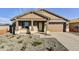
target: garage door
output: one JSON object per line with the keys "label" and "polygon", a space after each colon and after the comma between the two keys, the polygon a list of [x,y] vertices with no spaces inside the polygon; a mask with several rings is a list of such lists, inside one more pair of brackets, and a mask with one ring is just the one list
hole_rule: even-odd
{"label": "garage door", "polygon": [[63,29],[64,25],[65,24],[60,24],[56,23],[58,24],[49,24],[48,26],[48,30],[51,32],[63,32],[64,28]]}

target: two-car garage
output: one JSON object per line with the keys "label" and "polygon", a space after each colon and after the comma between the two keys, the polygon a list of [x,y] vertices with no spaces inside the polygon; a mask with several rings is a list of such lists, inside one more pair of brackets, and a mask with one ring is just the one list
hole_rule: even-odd
{"label": "two-car garage", "polygon": [[49,22],[48,29],[48,31],[53,32],[65,32],[66,30],[66,23],[58,22]]}

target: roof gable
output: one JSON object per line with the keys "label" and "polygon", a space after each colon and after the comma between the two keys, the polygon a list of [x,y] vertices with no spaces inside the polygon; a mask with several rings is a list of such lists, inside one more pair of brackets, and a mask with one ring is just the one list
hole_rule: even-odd
{"label": "roof gable", "polygon": [[29,14],[24,14],[24,15],[17,17],[21,19],[21,18],[25,19],[26,18],[44,18],[34,13],[27,13]]}
{"label": "roof gable", "polygon": [[48,11],[44,9],[40,9],[40,10],[28,12],[29,13],[25,13],[21,15],[15,17],[11,20],[15,20],[15,18],[40,18],[49,19],[53,20],[52,19],[54,20],[57,19],[55,20],[60,19],[61,19],[65,21],[69,21],[67,19],[63,17],[53,13]]}
{"label": "roof gable", "polygon": [[34,19],[33,18],[37,19],[41,18],[39,19],[43,18],[44,19],[49,19],[49,17],[39,14],[35,12],[27,12],[29,13],[25,13],[25,14],[14,17],[12,20],[15,20],[15,18],[18,19],[25,19],[29,18],[32,19],[30,18]]}
{"label": "roof gable", "polygon": [[64,19],[65,21],[69,21],[67,19],[54,13],[48,11],[44,9],[39,10],[36,11],[34,11],[40,14],[42,14],[51,18],[52,19]]}

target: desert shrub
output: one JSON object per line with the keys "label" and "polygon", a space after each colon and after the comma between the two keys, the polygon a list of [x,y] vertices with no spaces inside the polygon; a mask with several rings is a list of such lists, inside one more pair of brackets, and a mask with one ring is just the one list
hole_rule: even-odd
{"label": "desert shrub", "polygon": [[36,41],[32,43],[32,46],[37,46],[42,44],[42,42]]}
{"label": "desert shrub", "polygon": [[54,51],[54,48],[52,47],[46,48],[48,51]]}
{"label": "desert shrub", "polygon": [[26,47],[26,43],[23,43],[23,45],[21,49],[19,50],[24,51],[25,51]]}
{"label": "desert shrub", "polygon": [[22,36],[18,36],[17,39],[20,39],[21,37]]}
{"label": "desert shrub", "polygon": [[18,41],[18,43],[22,43],[24,41],[20,40],[22,41]]}
{"label": "desert shrub", "polygon": [[10,37],[10,39],[16,37],[14,35]]}
{"label": "desert shrub", "polygon": [[4,48],[4,46],[1,46],[1,48]]}
{"label": "desert shrub", "polygon": [[23,47],[19,50],[24,51],[25,51],[26,47]]}

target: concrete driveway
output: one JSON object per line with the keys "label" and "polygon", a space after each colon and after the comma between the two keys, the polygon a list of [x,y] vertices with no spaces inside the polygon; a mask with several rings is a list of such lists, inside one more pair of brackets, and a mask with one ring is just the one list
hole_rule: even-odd
{"label": "concrete driveway", "polygon": [[61,32],[55,32],[51,33],[52,37],[58,38],[56,39],[61,43],[70,51],[79,51],[79,36],[75,35],[71,33]]}

